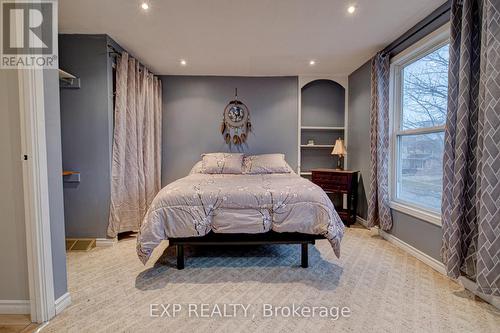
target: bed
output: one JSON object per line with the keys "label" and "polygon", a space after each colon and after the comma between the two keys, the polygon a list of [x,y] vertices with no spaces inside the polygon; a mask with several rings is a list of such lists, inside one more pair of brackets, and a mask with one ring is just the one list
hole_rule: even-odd
{"label": "bed", "polygon": [[205,245],[210,244],[250,244],[273,243],[294,243],[301,244],[302,266],[307,268],[307,246],[319,238],[326,238],[330,243],[336,256],[340,256],[340,244],[344,230],[344,226],[331,201],[323,190],[308,180],[299,176],[294,172],[263,174],[208,174],[199,172],[195,166],[189,175],[171,183],[162,189],[152,202],[141,227],[137,240],[137,254],[142,262],[146,263],[154,250],[163,240],[170,239],[170,244],[177,247],[177,268],[184,268],[183,246],[189,244]]}

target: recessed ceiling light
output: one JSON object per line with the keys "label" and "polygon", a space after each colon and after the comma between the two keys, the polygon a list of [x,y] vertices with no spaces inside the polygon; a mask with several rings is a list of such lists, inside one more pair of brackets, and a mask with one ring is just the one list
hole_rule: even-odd
{"label": "recessed ceiling light", "polygon": [[141,5],[141,8],[144,10],[148,10],[149,8],[149,4],[147,2],[143,2]]}
{"label": "recessed ceiling light", "polygon": [[310,66],[314,66],[316,63],[316,61],[314,60],[310,60],[309,63]]}
{"label": "recessed ceiling light", "polygon": [[180,65],[182,66],[186,66],[187,64],[186,60],[182,59],[180,61]]}
{"label": "recessed ceiling light", "polygon": [[356,8],[356,7],[352,5],[353,6],[349,6],[347,10],[349,12],[347,13],[353,14],[355,12]]}

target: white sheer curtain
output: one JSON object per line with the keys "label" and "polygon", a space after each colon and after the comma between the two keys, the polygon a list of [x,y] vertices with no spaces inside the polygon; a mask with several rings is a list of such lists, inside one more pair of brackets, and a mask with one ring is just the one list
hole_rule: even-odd
{"label": "white sheer curtain", "polygon": [[108,236],[113,237],[122,232],[139,230],[143,218],[151,202],[161,187],[161,127],[162,105],[162,90],[161,81],[145,68],[140,68],[139,62],[123,52],[117,64],[116,79],[116,94],[114,116],[114,126],[110,213],[108,229]]}

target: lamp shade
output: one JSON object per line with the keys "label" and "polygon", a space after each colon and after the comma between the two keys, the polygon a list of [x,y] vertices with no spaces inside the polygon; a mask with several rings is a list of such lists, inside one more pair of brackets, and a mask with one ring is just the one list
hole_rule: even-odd
{"label": "lamp shade", "polygon": [[340,155],[342,156],[346,154],[347,153],[342,139],[340,138],[336,140],[335,145],[331,153],[333,155]]}

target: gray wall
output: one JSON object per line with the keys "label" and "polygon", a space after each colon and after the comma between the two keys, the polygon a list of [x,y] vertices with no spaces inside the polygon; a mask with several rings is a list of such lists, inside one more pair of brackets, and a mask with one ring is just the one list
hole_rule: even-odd
{"label": "gray wall", "polygon": [[425,253],[438,260],[441,260],[440,252],[442,237],[442,229],[440,226],[424,221],[394,210],[392,210],[393,222],[393,227],[390,233],[400,239]]}
{"label": "gray wall", "polygon": [[63,194],[62,171],[61,140],[60,105],[59,98],[59,80],[57,70],[44,70],[44,91],[45,121],[47,148],[49,198],[52,256],[54,280],[54,292],[56,300],[67,292],[66,256]]}
{"label": "gray wall", "polygon": [[360,170],[360,176],[358,184],[358,215],[364,219],[367,219],[367,199],[370,189],[370,122],[371,88],[370,84],[371,66],[370,60],[349,76],[349,90],[348,94],[349,106],[348,128],[349,142],[348,152],[349,170]]}
{"label": "gray wall", "polygon": [[280,152],[285,153],[287,161],[295,169],[297,165],[297,156],[298,82],[297,77],[208,77],[186,76],[162,76],[163,90],[163,118],[162,181],[163,185],[187,175],[193,165],[200,159],[200,154],[208,152],[229,151],[219,130],[222,118],[222,113],[226,105],[234,96],[234,89],[238,87],[238,96],[250,109],[253,132],[248,139],[248,145],[243,151],[250,154]]}
{"label": "gray wall", "polygon": [[105,238],[108,223],[110,192],[111,156],[112,148],[111,144],[113,111],[110,107],[112,90],[109,82],[111,67],[109,60],[107,47],[108,37],[104,35],[59,35],[59,43],[60,67],[64,70],[73,74],[81,79],[81,89],[61,89],[62,156],[64,170],[80,171],[81,175],[81,182],[77,184],[64,183],[64,200],[66,237],[75,237]]}
{"label": "gray wall", "polygon": [[0,74],[0,153],[1,157],[0,162],[0,211],[0,300],[29,300],[29,295],[24,211],[23,180],[21,154],[21,146],[18,83],[17,71],[1,69]]}

